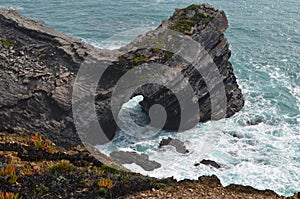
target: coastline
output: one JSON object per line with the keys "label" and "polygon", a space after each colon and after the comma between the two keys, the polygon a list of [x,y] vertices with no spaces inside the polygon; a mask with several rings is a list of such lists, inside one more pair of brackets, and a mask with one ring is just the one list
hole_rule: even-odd
{"label": "coastline", "polygon": [[[201,197],[213,198],[217,197],[224,198],[222,193],[231,197],[236,193],[236,197],[271,198],[284,198],[271,191],[259,191],[250,187],[234,185],[224,188],[216,177],[207,177],[208,181],[205,177],[200,178],[200,183],[196,181],[184,181],[178,183],[171,179],[167,180],[159,180],[154,178],[150,178],[136,174],[124,173],[125,179],[121,175],[119,180],[114,181],[117,185],[117,182],[122,189],[109,189],[105,186],[105,193],[102,193],[97,182],[102,176],[96,172],[87,177],[93,183],[82,182],[80,190],[76,187],[69,193],[64,193],[64,197],[68,197],[70,193],[83,193],[78,197],[85,197],[89,194],[92,196],[98,195],[102,197],[112,198],[119,197],[125,194],[136,194],[141,191],[146,190],[151,190],[144,193],[140,193],[140,197],[144,197],[141,194],[159,198],[156,194],[161,194],[161,192],[175,192],[174,187],[179,186],[180,192],[185,192],[185,189],[192,189],[212,195],[204,195]],[[83,146],[77,145],[79,141],[74,138],[77,149],[71,148],[75,146],[66,147],[66,149],[55,149],[54,154],[57,154],[58,158],[52,158],[43,160],[42,169],[37,168],[34,175],[22,176],[19,179],[20,183],[12,185],[1,185],[1,190],[7,192],[19,192],[23,198],[32,197],[31,193],[41,194],[53,194],[53,198],[57,197],[57,191],[41,184],[36,191],[35,179],[40,182],[45,178],[49,178],[54,182],[61,175],[57,172],[49,175],[47,166],[50,167],[62,161],[65,160],[77,167],[77,173],[62,171],[62,176],[71,182],[76,183],[78,179],[74,175],[84,176],[89,174],[91,168],[95,166],[101,167],[102,163],[97,162],[93,157],[87,155],[87,151]],[[24,166],[29,165],[34,168],[38,158],[53,157],[49,151],[37,152],[41,150],[36,150],[32,144],[31,139],[32,133],[24,133],[28,130],[20,130],[12,129],[2,129],[8,131],[2,133],[1,142],[1,152],[5,163],[17,166],[17,170],[21,170]],[[66,59],[73,60],[70,62],[79,62],[85,55],[85,53],[94,49],[93,47],[82,43],[80,40],[71,38],[63,34],[58,33],[46,28],[41,30],[33,29],[34,38],[41,34],[46,46],[48,42],[52,42],[58,39],[60,44],[65,42],[66,45],[59,46],[64,51],[71,56]],[[15,52],[14,45],[15,42],[13,36],[11,38],[3,38],[2,45],[12,56]],[[20,154],[20,149],[24,147],[38,154],[32,153],[36,156],[30,161]],[[61,95],[65,94],[60,89],[56,99],[63,109],[68,109],[68,102],[63,101]],[[125,169],[118,165],[118,169],[106,171],[104,178],[111,175],[115,177],[114,174],[120,175],[120,170]],[[52,136],[50,132],[49,142],[62,143],[59,135]],[[77,156],[59,157],[61,153],[81,154]],[[22,183],[27,184],[32,193],[22,188]],[[23,24],[23,28],[31,28],[30,24]],[[38,55],[38,61],[44,61],[43,56]],[[36,25],[42,27],[44,26],[35,21],[31,22]],[[64,82],[55,82],[55,84],[65,84],[68,80]],[[81,165],[85,161],[89,161],[88,165]],[[78,158],[84,153],[86,158]],[[76,166],[78,160],[81,161],[80,166]],[[69,74],[71,80],[75,74]],[[103,162],[105,163],[110,161],[108,157],[104,157],[108,160]],[[110,165],[117,165],[112,160]],[[138,197],[138,194],[133,196],[127,198]],[[139,181],[143,182],[137,187]],[[294,198],[300,197],[295,194]],[[42,76],[47,76],[47,74],[42,74]],[[162,194],[162,199],[166,196]],[[24,78],[24,84],[27,84]],[[165,191],[156,191],[160,189]],[[11,33],[4,35],[5,37]],[[14,60],[14,56],[10,57]],[[68,185],[72,188],[72,184]],[[1,39],[3,35],[0,35]],[[22,132],[21,134],[16,132]]]}
{"label": "coastline", "polygon": [[[15,169],[16,182],[9,182],[10,177],[6,178],[0,177],[0,193],[12,193],[19,194],[23,199],[30,198],[129,198],[192,198],[266,198],[295,199],[299,198],[299,194],[296,194],[292,197],[283,197],[270,190],[258,190],[248,186],[234,185],[234,184],[224,187],[221,184],[217,176],[201,176],[196,180],[185,180],[177,182],[174,178],[158,179],[126,171],[116,163],[112,161],[109,168],[94,157],[81,145],[75,146],[67,150],[57,146],[48,139],[42,136],[42,140],[46,143],[53,144],[52,150],[37,145],[33,138],[38,134],[21,131],[23,133],[1,132],[0,145],[0,149],[1,169],[11,166]],[[112,184],[112,188],[105,183],[101,184],[101,180],[109,180]]]}

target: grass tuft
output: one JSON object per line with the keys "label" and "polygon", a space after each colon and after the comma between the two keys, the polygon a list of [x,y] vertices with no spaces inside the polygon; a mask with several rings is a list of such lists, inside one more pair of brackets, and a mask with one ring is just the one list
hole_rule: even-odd
{"label": "grass tuft", "polygon": [[49,171],[53,173],[56,172],[60,173],[65,172],[71,172],[76,170],[76,167],[72,165],[69,161],[63,160],[62,161],[56,164],[49,168]]}

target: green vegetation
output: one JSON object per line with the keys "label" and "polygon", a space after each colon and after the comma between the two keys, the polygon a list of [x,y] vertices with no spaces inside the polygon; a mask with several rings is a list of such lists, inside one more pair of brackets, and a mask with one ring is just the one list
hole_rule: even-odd
{"label": "green vegetation", "polygon": [[46,54],[42,54],[38,57],[43,60],[46,58]]}
{"label": "green vegetation", "polygon": [[16,174],[16,167],[11,165],[7,165],[6,167],[1,169],[0,172],[0,176],[4,178],[6,182],[10,184],[14,184],[17,181],[18,177]]}
{"label": "green vegetation", "polygon": [[111,179],[109,178],[101,178],[98,182],[98,187],[99,185],[100,189],[102,188],[107,189],[111,189],[113,185],[113,183]]}
{"label": "green vegetation", "polygon": [[147,60],[149,59],[143,56],[137,56],[137,57],[129,61],[136,63],[145,62],[149,61]]}
{"label": "green vegetation", "polygon": [[[170,18],[173,20],[174,20],[174,24],[170,27],[171,29],[182,33],[186,33],[190,31],[191,31],[192,27],[196,25],[198,23],[196,22],[202,21],[205,27],[207,26],[212,19],[212,18],[206,15],[204,11],[197,10],[197,9],[199,6],[195,4],[193,4],[184,9],[180,9],[176,10],[175,14]],[[187,10],[196,10],[197,13],[191,18],[188,18],[187,15]]]}
{"label": "green vegetation", "polygon": [[175,54],[171,52],[167,52],[167,50],[164,55],[165,59],[168,60]]}
{"label": "green vegetation", "polygon": [[120,178],[121,183],[125,184],[129,182],[129,177],[126,175],[121,175]]}
{"label": "green vegetation", "polygon": [[151,50],[155,53],[160,53],[161,51],[161,49],[159,48],[155,48]]}
{"label": "green vegetation", "polygon": [[127,55],[126,57],[126,54],[123,54],[118,57],[119,60],[124,59],[126,59]]}
{"label": "green vegetation", "polygon": [[196,10],[199,6],[195,4],[193,4],[189,6],[185,9],[188,10]]}
{"label": "green vegetation", "polygon": [[6,39],[0,37],[0,42],[1,40],[2,44],[8,47],[11,47],[15,46],[13,43]]}
{"label": "green vegetation", "polygon": [[194,15],[193,19],[202,18],[206,18],[207,16],[203,13],[198,13]]}
{"label": "green vegetation", "polygon": [[0,191],[0,199],[21,199],[22,197],[17,193],[5,192],[7,193]]}
{"label": "green vegetation", "polygon": [[54,152],[54,147],[53,143],[51,143],[49,142],[38,133],[37,132],[33,134],[32,133],[31,140],[32,142],[36,148],[44,150],[48,152],[49,153],[53,154]]}
{"label": "green vegetation", "polygon": [[100,186],[99,191],[101,194],[105,194],[107,190],[103,187],[101,187]]}
{"label": "green vegetation", "polygon": [[33,191],[35,197],[39,197],[39,198],[44,195],[48,193],[49,192],[49,188],[42,184],[39,184],[38,186],[37,184]]}
{"label": "green vegetation", "polygon": [[115,168],[114,167],[113,165],[109,166],[105,165],[102,165],[99,169],[102,171],[109,173],[115,174],[119,174],[120,172],[121,171]]}
{"label": "green vegetation", "polygon": [[33,166],[28,165],[24,165],[26,166],[22,167],[21,172],[24,176],[32,176],[34,173],[35,172],[33,168],[31,167]]}
{"label": "green vegetation", "polygon": [[173,30],[175,30],[179,32],[184,33],[191,30],[191,29],[195,24],[196,26],[196,21],[188,19],[178,19],[171,28]]}
{"label": "green vegetation", "polygon": [[65,172],[71,172],[76,170],[76,166],[75,168],[69,161],[63,160],[62,161],[56,164],[49,168],[49,171],[52,172],[60,172],[58,173]]}
{"label": "green vegetation", "polygon": [[205,26],[206,27],[212,19],[212,18],[209,17],[203,13],[198,13],[194,15],[193,20],[200,20],[204,22]]}

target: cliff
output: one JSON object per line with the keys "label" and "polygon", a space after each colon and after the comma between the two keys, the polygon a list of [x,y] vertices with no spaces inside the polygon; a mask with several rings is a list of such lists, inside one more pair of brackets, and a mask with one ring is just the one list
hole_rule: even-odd
{"label": "cliff", "polygon": [[[223,35],[229,24],[223,11],[219,11],[208,5],[193,5],[183,9],[178,9],[170,19],[164,21],[157,29],[139,37],[131,43],[121,49],[113,51],[98,49],[45,26],[41,22],[32,20],[22,16],[14,11],[0,9],[0,77],[0,130],[10,132],[25,129],[40,132],[59,145],[65,147],[80,144],[80,140],[76,132],[75,123],[79,133],[90,132],[85,141],[92,144],[99,144],[107,142],[114,137],[117,126],[114,116],[117,115],[122,105],[135,95],[143,95],[144,99],[141,103],[143,110],[150,115],[151,125],[173,130],[183,130],[191,128],[200,121],[204,122],[211,119],[219,119],[231,116],[243,108],[244,100],[238,85],[229,59],[231,54],[227,40]],[[103,69],[102,77],[94,77],[93,70],[97,72],[98,68]],[[100,123],[105,136],[100,136],[96,133]],[[95,108],[96,116],[90,113],[91,105]],[[159,109],[151,109],[152,105],[160,104]],[[131,76],[123,78],[131,70]],[[97,79],[95,90],[91,89],[95,83]],[[127,78],[134,79],[130,84]],[[117,91],[112,99],[113,90]],[[109,106],[113,102],[115,107]]]}
{"label": "cliff", "polygon": [[[45,26],[41,22],[28,19],[13,11],[0,9],[0,167],[0,197],[9,192],[19,193],[22,198],[91,198],[95,197],[116,198],[143,198],[147,197],[164,198],[168,197],[177,198],[284,198],[269,190],[260,191],[247,186],[233,185],[223,187],[216,176],[202,176],[197,180],[186,180],[178,182],[173,179],[157,179],[126,172],[120,165],[118,169],[105,166],[103,164],[117,165],[109,160],[103,161],[106,157],[98,157],[87,152],[85,148],[79,145],[81,141],[76,132],[78,126],[84,130],[92,129],[95,121],[84,108],[90,108],[85,98],[95,102],[97,117],[108,139],[113,138],[117,126],[112,114],[117,114],[122,104],[135,95],[143,95],[144,99],[141,103],[144,111],[149,114],[151,119],[162,119],[160,110],[150,110],[152,105],[159,104],[165,108],[166,121],[163,125],[164,129],[183,130],[191,127],[200,121],[229,117],[243,108],[244,101],[241,91],[238,87],[229,59],[230,55],[229,45],[224,35],[228,22],[223,11],[219,11],[208,5],[192,5],[184,9],[178,9],[170,19],[164,21],[157,29],[139,37],[127,46],[115,51],[96,49],[91,46]],[[129,71],[134,71],[129,79],[132,84],[123,84],[127,79],[121,79]],[[189,107],[199,106],[191,114],[183,115]],[[113,91],[117,82],[120,82],[116,96],[112,99]],[[104,73],[101,78],[94,74],[100,67]],[[186,152],[184,146],[178,141],[177,149]],[[87,139],[91,145],[103,141]],[[99,81],[93,89],[84,86],[95,86],[94,78]],[[112,100],[115,100],[115,110],[110,107]],[[161,145],[170,144],[168,140],[162,141]],[[36,130],[46,136],[31,133]],[[83,70],[84,74],[78,80],[78,75]],[[300,198],[296,193],[292,198]],[[154,122],[153,125],[162,125]]]}

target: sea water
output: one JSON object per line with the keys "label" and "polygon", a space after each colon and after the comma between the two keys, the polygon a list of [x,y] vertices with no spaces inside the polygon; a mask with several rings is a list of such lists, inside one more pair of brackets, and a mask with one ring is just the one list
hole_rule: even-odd
{"label": "sea water", "polygon": [[[190,4],[207,2],[216,7],[225,11],[230,22],[230,26],[226,33],[232,52],[231,61],[239,84],[246,100],[244,109],[229,119],[201,124],[190,130],[178,133],[170,132],[161,132],[157,135],[147,140],[136,139],[122,131],[117,132],[118,135],[111,144],[99,147],[104,152],[108,154],[114,150],[135,151],[149,155],[150,159],[161,163],[162,167],[150,172],[146,172],[136,165],[125,165],[129,168],[147,175],[158,177],[166,177],[173,176],[178,179],[197,179],[198,176],[216,174],[224,186],[232,183],[252,186],[259,189],[270,189],[287,196],[291,195],[295,192],[300,190],[300,42],[300,1],[296,0],[281,1],[277,0],[246,0],[228,1],[212,0],[200,2],[195,0],[178,1],[174,0],[116,0],[110,1],[106,0],[64,1],[29,0],[23,1],[0,0],[0,6],[17,10],[25,16],[44,21],[47,25],[72,36],[81,38],[87,42],[101,48],[117,48],[129,42],[138,35],[157,27],[162,21],[172,15],[175,8],[185,7]],[[124,117],[128,111],[138,121],[143,122],[145,118],[138,103],[142,98],[138,96],[124,105],[119,117],[125,124],[129,118]],[[172,148],[158,149],[159,140],[170,136],[184,141],[191,153],[184,155],[180,155]],[[200,162],[203,158],[213,160],[222,165],[221,170],[202,165],[195,167],[194,164]],[[264,121],[257,125],[251,126],[247,125],[247,121],[256,119]],[[220,126],[223,128],[215,132],[211,126]],[[214,134],[214,138],[207,138],[207,134]],[[128,126],[127,131],[135,131]]]}

